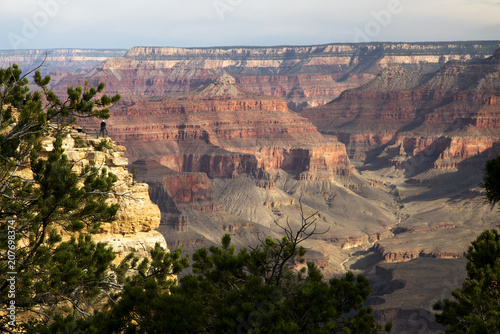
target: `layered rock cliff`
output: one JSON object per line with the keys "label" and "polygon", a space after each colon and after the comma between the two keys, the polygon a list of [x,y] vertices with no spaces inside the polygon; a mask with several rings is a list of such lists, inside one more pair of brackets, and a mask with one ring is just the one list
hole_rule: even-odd
{"label": "layered rock cliff", "polygon": [[[160,225],[161,215],[159,208],[149,198],[149,186],[144,183],[134,182],[132,174],[125,168],[128,164],[128,159],[124,157],[125,147],[118,145],[114,145],[110,138],[105,139],[97,139],[82,132],[78,128],[73,130],[63,139],[63,147],[70,162],[74,164],[74,170],[78,172],[87,164],[101,168],[106,167],[108,171],[116,175],[118,179],[108,201],[112,203],[118,203],[120,207],[116,216],[116,220],[111,223],[103,223],[99,229],[98,233],[92,236],[95,242],[104,242],[111,246],[117,256],[115,261],[118,262],[130,252],[134,252],[139,257],[147,257],[157,242],[165,249],[168,249],[164,238],[156,229]],[[42,141],[41,157],[47,156],[53,148],[52,143],[54,139],[46,136]],[[105,148],[101,150],[96,149],[102,140],[106,141],[110,149]]]}
{"label": "layered rock cliff", "polygon": [[72,49],[38,49],[36,50],[0,50],[0,68],[5,68],[17,63],[24,73],[38,67],[43,75],[51,74],[51,85],[56,85],[63,78],[87,73],[102,62],[110,58],[123,56],[127,50],[116,50]]}
{"label": "layered rock cliff", "polygon": [[110,130],[117,141],[127,145],[129,155],[135,160],[154,160],[177,172],[203,172],[212,178],[231,178],[239,175],[257,173],[259,169],[265,171],[280,169],[296,174],[299,179],[316,179],[331,178],[335,175],[349,175],[352,171],[343,145],[337,141],[326,139],[318,133],[315,127],[297,114],[288,110],[286,102],[278,98],[249,93],[235,84],[235,79],[228,75],[223,75],[211,84],[200,87],[193,91],[167,98],[162,97],[142,98],[135,100],[126,100],[113,108],[112,117],[109,121]]}
{"label": "layered rock cliff", "polygon": [[111,109],[111,118],[107,121],[110,134],[127,147],[127,153],[137,171],[139,180],[149,183],[152,199],[159,205],[162,215],[159,231],[164,234],[170,247],[181,247],[190,253],[200,247],[219,243],[223,234],[230,233],[236,246],[256,245],[263,236],[281,237],[283,231],[280,226],[290,226],[296,230],[303,220],[301,214],[321,213],[317,228],[325,232],[304,243],[312,248],[307,257],[330,273],[342,272],[341,259],[343,252],[359,246],[365,247],[391,234],[389,229],[396,221],[388,209],[362,196],[367,191],[391,202],[381,189],[370,189],[369,182],[354,175],[344,145],[333,139],[326,139],[304,118],[288,109],[286,102],[278,98],[248,92],[237,86],[232,76],[224,75],[213,83],[201,86],[190,92],[168,96],[126,98]]}
{"label": "layered rock cliff", "polygon": [[321,105],[337,97],[342,91],[359,86],[369,81],[382,69],[394,63],[398,63],[408,69],[424,73],[437,69],[448,60],[466,60],[483,58],[491,54],[499,46],[499,42],[452,42],[450,43],[379,43],[357,44],[333,44],[313,46],[198,48],[148,47],[137,47],[130,49],[124,57],[108,59],[85,76],[62,80],[61,89],[78,81],[81,85],[86,80],[95,85],[101,81],[107,83],[107,91],[127,95],[155,95],[189,91],[200,85],[209,83],[225,72],[235,77],[237,83],[248,91],[281,97],[287,101],[289,107],[297,111],[305,107]]}
{"label": "layered rock cliff", "polygon": [[425,74],[410,71],[399,65],[392,66],[381,72],[374,80],[359,88],[344,92],[340,97],[324,106],[305,110],[301,114],[316,124],[321,132],[335,136],[346,145],[351,158],[357,160],[379,158],[399,166],[406,167],[410,174],[415,173],[415,168],[430,163],[435,169],[446,169],[457,168],[463,163],[474,163],[470,159],[482,153],[491,155],[491,150],[500,137],[499,121],[500,103],[500,56],[497,54],[487,59],[468,62],[449,62],[436,72]]}
{"label": "layered rock cliff", "polygon": [[202,247],[207,247],[211,245],[218,245],[223,235],[229,232],[233,237],[233,243],[239,247],[244,247],[258,243],[256,234],[275,235],[272,231],[256,223],[241,218],[226,212],[216,200],[213,186],[205,173],[176,172],[154,161],[136,161],[132,166],[137,169],[138,179],[149,184],[151,200],[157,203],[161,211],[161,223],[158,229],[165,237],[170,247],[175,249],[182,248],[184,252],[191,253]]}

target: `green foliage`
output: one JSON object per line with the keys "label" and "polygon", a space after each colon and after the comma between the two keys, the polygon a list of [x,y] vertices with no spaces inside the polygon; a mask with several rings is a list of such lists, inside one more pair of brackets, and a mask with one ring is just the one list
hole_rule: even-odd
{"label": "green foliage", "polygon": [[[67,314],[78,317],[82,315],[90,315],[91,310],[100,309],[98,301],[102,290],[109,290],[109,284],[114,281],[114,276],[109,271],[112,261],[115,257],[111,249],[102,243],[95,244],[89,235],[80,235],[77,241],[74,237],[68,242],[63,242],[58,244],[52,252],[45,248],[43,270],[30,270],[32,276],[23,275],[24,280],[20,282],[20,294],[16,296],[16,302],[21,306],[35,303],[40,306],[31,310],[42,311],[48,317],[52,318],[58,315]],[[39,332],[39,326],[47,323],[44,318],[34,319],[22,326],[29,332]]]}
{"label": "green foliage", "polygon": [[75,147],[78,148],[82,148],[87,147],[87,145],[83,139],[78,137],[76,138],[75,139]]}
{"label": "green foliage", "polygon": [[[138,305],[141,311],[156,312],[149,301],[155,299],[161,294],[167,294],[177,283],[173,277],[189,265],[186,257],[181,257],[182,249],[172,253],[166,251],[157,243],[150,253],[151,260],[145,258],[141,260],[130,253],[117,267],[110,264],[106,258],[100,258],[103,264],[99,269],[107,270],[112,269],[113,274],[107,277],[109,283],[113,283],[117,289],[111,293],[106,303],[101,303],[92,309],[96,313],[91,317],[85,317],[77,316],[73,313],[69,313],[65,316],[60,313],[54,316],[53,321],[48,325],[42,325],[38,323],[31,323],[29,328],[32,332],[45,334],[54,333],[111,333],[117,328],[124,328],[125,333],[131,332],[134,327],[128,327],[116,322],[116,318],[109,318],[107,312],[102,310],[112,310],[113,314],[122,319],[133,322],[134,316],[127,313],[127,305]],[[99,292],[105,289],[105,285],[97,287],[92,285],[88,290],[95,293],[88,297],[96,301]],[[78,271],[78,267],[70,264],[68,269]],[[139,319],[140,325],[152,319]],[[91,273],[97,273],[96,268]],[[94,286],[94,290],[89,289]]]}
{"label": "green foliage", "polygon": [[462,285],[462,288],[454,290],[452,294],[454,300],[445,299],[438,301],[433,308],[442,312],[436,315],[437,322],[449,326],[445,333],[500,333],[500,236],[496,230],[486,230],[469,247],[467,255],[468,262],[466,267],[468,277]]}
{"label": "green foliage", "polygon": [[[304,262],[305,249],[298,244],[312,235],[307,229],[311,224],[306,221],[298,234],[286,228],[284,237],[280,240],[268,238],[257,247],[238,251],[231,244],[230,235],[222,237],[221,247],[200,248],[193,256],[193,273],[182,277],[179,285],[165,285],[155,277],[151,277],[141,286],[129,285],[120,293],[118,303],[108,311],[97,314],[87,325],[92,324],[107,333],[377,333],[383,330],[374,320],[370,308],[363,306],[371,291],[367,279],[348,272],[344,277],[324,281],[323,276],[313,263],[308,263],[304,270],[296,271],[295,265]],[[390,331],[390,323],[386,329]]]}
{"label": "green foliage", "polygon": [[[440,300],[433,305],[434,309],[442,312],[435,315],[436,321],[447,326],[446,333],[500,333],[500,236],[497,230],[486,230],[478,236],[468,249],[466,257],[468,261],[466,266],[467,278],[460,289],[456,289],[452,293],[453,300],[448,299]],[[493,205],[500,201],[500,156],[487,162],[485,168],[485,174],[482,185],[485,189],[487,201]]]}
{"label": "green foliage", "polygon": [[50,325],[33,324],[31,328],[33,332],[45,334],[66,332],[73,333],[110,333],[118,331],[122,333],[133,333],[136,327],[144,327],[152,321],[159,322],[164,321],[156,317],[141,319],[135,314],[129,314],[130,306],[137,307],[143,313],[156,313],[155,304],[149,303],[162,296],[167,296],[172,289],[176,286],[177,282],[173,275],[179,274],[185,267],[189,266],[187,257],[182,257],[180,249],[172,253],[166,251],[157,243],[150,253],[150,259],[146,258],[141,260],[131,253],[123,260],[119,266],[109,266],[113,272],[112,280],[117,288],[110,296],[106,304],[102,303],[95,310],[102,309],[91,317],[77,317],[73,314],[69,314],[65,317],[60,314],[56,315]]}
{"label": "green foliage", "polygon": [[[39,71],[31,71],[24,75],[16,64],[9,68],[0,70],[0,259],[0,309],[4,309],[14,300],[17,315],[29,310],[34,317],[23,325],[27,331],[38,332],[33,327],[46,324],[56,317],[69,314],[75,318],[87,316],[95,303],[95,298],[103,291],[112,287],[109,271],[111,262],[114,257],[110,249],[101,244],[94,244],[89,236],[83,234],[95,232],[101,222],[113,221],[119,205],[108,205],[106,201],[117,178],[106,170],[86,166],[80,174],[75,173],[63,149],[63,137],[67,132],[67,125],[75,121],[75,117],[109,117],[109,105],[119,100],[120,95],[96,97],[103,92],[104,86],[68,88],[68,98],[62,101],[48,87],[50,76],[42,78]],[[38,155],[41,149],[40,139],[45,136],[54,136],[53,149],[47,157],[42,158]],[[0,331],[14,330],[3,312],[0,316]],[[15,272],[15,298],[10,297],[8,279],[12,275],[8,272]],[[29,92],[27,75],[33,74],[38,91]],[[62,242],[63,237],[71,240]]]}
{"label": "green foliage", "polygon": [[98,151],[104,151],[104,149],[112,150],[113,149],[113,145],[108,141],[104,139],[100,141],[98,145],[95,146],[95,149]]}
{"label": "green foliage", "polygon": [[486,197],[489,203],[493,205],[500,201],[500,157],[497,157],[488,161],[485,166],[485,171],[484,169],[485,174],[482,185],[485,189],[486,193]]}
{"label": "green foliage", "polygon": [[131,173],[133,177],[133,178],[134,183],[137,178],[138,172],[138,171],[136,167],[134,165],[131,170]]}

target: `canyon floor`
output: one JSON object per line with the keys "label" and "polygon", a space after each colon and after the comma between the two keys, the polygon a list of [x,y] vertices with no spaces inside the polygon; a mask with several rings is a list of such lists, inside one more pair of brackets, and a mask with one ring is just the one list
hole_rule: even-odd
{"label": "canyon floor", "polygon": [[[432,313],[432,306],[438,299],[450,298],[452,290],[458,288],[466,277],[464,252],[479,233],[488,228],[495,228],[498,224],[498,211],[486,204],[482,190],[479,186],[483,172],[479,169],[443,171],[429,170],[410,178],[405,177],[403,170],[393,167],[387,168],[376,164],[370,165],[357,164],[357,169],[361,177],[371,180],[376,188],[385,192],[391,202],[385,202],[386,207],[391,207],[396,223],[390,228],[391,234],[372,245],[370,244],[343,250],[341,254],[344,269],[365,275],[370,279],[373,291],[370,302],[379,319],[394,321],[394,333],[434,333],[444,329],[435,323]],[[371,198],[375,202],[384,203],[387,198]]]}
{"label": "canyon floor", "polygon": [[405,176],[404,170],[382,164],[354,163],[356,170],[351,176],[338,176],[333,180],[301,181],[282,170],[270,176],[276,187],[262,187],[262,179],[244,174],[232,179],[212,179],[213,200],[221,205],[219,212],[203,212],[193,208],[183,211],[189,221],[189,228],[184,231],[173,231],[165,226],[159,226],[171,248],[176,244],[190,253],[197,248],[217,244],[224,233],[230,233],[238,247],[252,246],[267,236],[277,237],[282,236],[280,227],[288,223],[296,230],[301,218],[301,207],[305,217],[316,213],[317,231],[326,233],[316,235],[304,242],[304,246],[310,249],[305,258],[317,263],[327,278],[340,275],[347,271],[362,274],[369,278],[373,292],[369,302],[380,322],[393,321],[395,333],[437,333],[444,328],[435,323],[432,313],[432,306],[438,299],[449,298],[452,290],[458,288],[465,278],[465,253],[471,241],[484,230],[498,226],[498,211],[485,203],[483,191],[479,186],[482,178],[482,169],[426,170],[411,177]]}

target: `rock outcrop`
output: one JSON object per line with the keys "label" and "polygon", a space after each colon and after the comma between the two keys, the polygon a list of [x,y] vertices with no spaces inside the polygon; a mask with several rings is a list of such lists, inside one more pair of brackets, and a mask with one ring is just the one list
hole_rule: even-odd
{"label": "rock outcrop", "polygon": [[[114,145],[110,138],[98,139],[86,135],[78,129],[74,129],[63,139],[63,147],[68,158],[73,163],[75,172],[80,171],[84,165],[90,164],[91,166],[106,167],[108,171],[116,175],[118,179],[108,201],[112,203],[119,203],[120,207],[116,216],[116,220],[111,223],[103,223],[99,229],[98,233],[92,236],[95,242],[104,242],[111,246],[118,257],[114,260],[118,262],[131,251],[135,252],[136,256],[142,257],[149,256],[149,252],[158,242],[164,249],[168,249],[165,239],[156,229],[160,225],[161,215],[159,208],[149,198],[149,186],[144,183],[134,182],[132,174],[125,168],[128,164],[128,159],[124,157],[125,147],[118,145]],[[42,141],[41,157],[47,156],[53,148],[52,143],[54,139],[46,136]],[[112,147],[112,149],[104,148],[100,150],[96,149],[103,140],[107,141],[107,147]]]}
{"label": "rock outcrop", "polygon": [[147,182],[150,188],[150,195],[152,200],[157,203],[161,211],[161,223],[158,230],[164,235],[170,247],[174,249],[181,248],[189,254],[202,247],[218,244],[224,234],[228,233],[233,236],[233,243],[239,247],[244,247],[258,243],[257,234],[274,235],[272,231],[263,227],[256,223],[242,219],[225,211],[215,198],[215,191],[206,173],[176,172],[154,161],[137,161],[132,165],[137,171],[138,178],[142,181]]}

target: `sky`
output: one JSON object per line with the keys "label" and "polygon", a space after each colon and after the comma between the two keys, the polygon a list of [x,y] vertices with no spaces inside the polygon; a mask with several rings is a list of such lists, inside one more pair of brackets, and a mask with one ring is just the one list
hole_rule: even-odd
{"label": "sky", "polygon": [[0,0],[0,50],[17,49],[84,48],[105,49],[128,49],[134,46],[164,46],[187,47],[300,45],[381,41],[394,42],[500,40],[500,0],[241,0]]}

